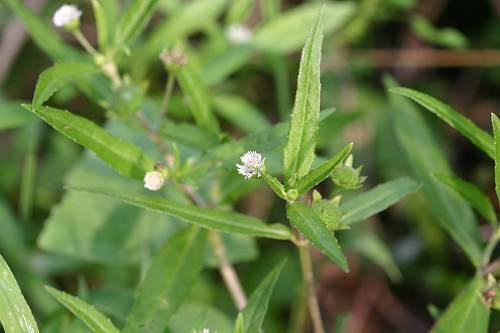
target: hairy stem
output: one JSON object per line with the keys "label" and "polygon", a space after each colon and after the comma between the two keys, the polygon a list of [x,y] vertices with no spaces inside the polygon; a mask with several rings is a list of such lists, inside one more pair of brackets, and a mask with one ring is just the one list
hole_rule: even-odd
{"label": "hairy stem", "polygon": [[323,326],[319,305],[315,290],[315,286],[312,263],[308,243],[298,246],[301,265],[303,277],[304,279],[307,298],[308,305],[313,327],[315,333],[325,333]]}

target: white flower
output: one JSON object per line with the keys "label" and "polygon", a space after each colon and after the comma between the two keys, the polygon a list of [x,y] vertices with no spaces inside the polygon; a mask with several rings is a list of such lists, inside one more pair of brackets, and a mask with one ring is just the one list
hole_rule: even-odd
{"label": "white flower", "polygon": [[64,27],[71,26],[75,24],[79,23],[79,20],[82,13],[77,6],[64,4],[56,11],[53,17],[53,22],[56,27]]}
{"label": "white flower", "polygon": [[209,329],[208,328],[204,328],[201,333],[209,333]]}
{"label": "white flower", "polygon": [[252,36],[252,31],[247,27],[243,25],[239,24],[234,24],[227,27],[225,33],[227,38],[231,43],[236,44],[242,44],[247,43],[251,40]]}
{"label": "white flower", "polygon": [[147,172],[144,178],[144,187],[147,189],[154,191],[160,190],[164,183],[164,178],[162,174],[158,171],[149,171],[151,172]]}
{"label": "white flower", "polygon": [[240,157],[242,164],[236,164],[237,168],[239,174],[244,175],[245,179],[249,179],[255,175],[259,178],[264,170],[264,163],[265,159],[263,158],[261,154],[254,151],[248,151],[244,155]]}

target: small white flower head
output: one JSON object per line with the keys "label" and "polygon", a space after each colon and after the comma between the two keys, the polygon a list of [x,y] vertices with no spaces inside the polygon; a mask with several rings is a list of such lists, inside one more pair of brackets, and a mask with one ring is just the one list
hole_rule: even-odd
{"label": "small white flower head", "polygon": [[158,191],[163,186],[164,182],[164,178],[161,172],[157,171],[150,171],[148,172],[147,172],[144,178],[144,187],[152,191]]}
{"label": "small white flower head", "polygon": [[225,31],[226,37],[231,43],[236,44],[242,44],[250,42],[250,41],[252,37],[252,31],[247,27],[243,25],[239,24],[233,24],[229,26],[228,26]]}
{"label": "small white flower head", "polygon": [[236,164],[237,168],[239,174],[243,175],[246,179],[250,179],[255,175],[259,178],[264,171],[264,164],[265,160],[260,153],[253,151],[247,151],[244,155],[240,157],[242,164]]}
{"label": "small white flower head", "polygon": [[53,16],[53,22],[56,27],[64,27],[68,29],[75,29],[78,27],[81,15],[82,15],[82,11],[79,10],[77,6],[64,4],[57,10]]}
{"label": "small white flower head", "polygon": [[201,333],[209,333],[209,329],[208,328],[204,328]]}

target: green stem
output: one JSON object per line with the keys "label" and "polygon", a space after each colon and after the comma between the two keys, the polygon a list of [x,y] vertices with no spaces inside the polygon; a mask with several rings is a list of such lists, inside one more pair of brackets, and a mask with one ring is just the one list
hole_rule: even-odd
{"label": "green stem", "polygon": [[309,246],[307,242],[307,244],[301,245],[298,246],[300,259],[305,286],[308,304],[314,331],[314,333],[325,333],[323,326],[318,300],[315,291],[315,287],[313,271],[312,263],[309,250]]}
{"label": "green stem", "polygon": [[163,119],[167,113],[169,101],[171,97],[174,85],[175,79],[175,75],[173,72],[169,72],[169,73],[165,89],[165,91],[160,110],[159,114],[160,124]]}
{"label": "green stem", "polygon": [[500,240],[500,228],[497,227],[497,229],[493,231],[493,233],[490,238],[486,247],[483,254],[482,263],[483,267],[486,267],[489,263],[491,259],[492,254],[497,245]]}
{"label": "green stem", "polygon": [[78,41],[87,52],[93,56],[95,56],[97,55],[97,51],[96,50],[90,43],[86,38],[81,32],[81,31],[77,29],[73,31],[73,34]]}

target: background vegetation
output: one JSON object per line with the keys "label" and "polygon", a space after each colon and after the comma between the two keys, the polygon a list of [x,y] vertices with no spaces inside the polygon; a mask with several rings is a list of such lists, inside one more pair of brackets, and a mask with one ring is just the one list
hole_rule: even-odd
{"label": "background vegetation", "polygon": [[[193,125],[190,102],[186,100],[181,75],[175,84],[168,112],[170,121],[161,128],[161,137],[179,144],[184,159],[219,144],[260,132],[289,119],[296,89],[301,49],[323,3],[323,51],[321,71],[321,109],[336,108],[334,113],[321,122],[317,138],[317,154],[329,158],[353,141],[354,166],[363,166],[361,174],[368,177],[361,188],[343,193],[346,200],[386,182],[408,176],[420,185],[419,190],[379,214],[335,233],[351,267],[348,274],[316,249],[312,253],[320,308],[327,332],[427,332],[454,298],[469,284],[481,264],[479,252],[497,227],[495,211],[484,207],[476,217],[466,201],[434,177],[454,174],[478,186],[498,210],[492,158],[434,115],[399,95],[388,93],[389,87],[401,85],[417,89],[445,101],[486,131],[492,134],[490,114],[498,114],[499,63],[499,1],[426,0],[294,1],[159,0],[141,36],[123,35],[133,41],[129,49],[119,50],[119,71],[129,74],[131,84],[114,91],[108,81],[82,77],[78,84],[68,82],[79,73],[67,70],[68,79],[50,99],[50,104],[96,122],[117,136],[131,141],[159,160],[162,156],[137,124],[129,124],[128,116],[140,108],[148,119],[161,107],[167,75],[158,54],[165,48],[182,47],[196,69],[210,105],[224,133],[217,137]],[[52,26],[51,17],[62,1],[29,0],[30,11],[18,0],[4,0],[0,5],[0,86],[0,252],[14,274],[42,332],[88,332],[86,326],[56,302],[44,286],[49,285],[77,296],[99,309],[121,328],[133,301],[134,292],[163,243],[182,225],[178,220],[96,195],[68,190],[64,186],[108,188],[120,192],[141,191],[142,182],[124,178],[76,144],[21,107],[21,103],[31,103],[39,74],[54,63],[81,58],[83,53],[72,35]],[[298,254],[293,244],[238,235],[224,237],[225,247],[246,291],[249,295],[284,258],[289,258],[276,283],[264,322],[264,332],[311,332]],[[238,312],[218,273],[216,256],[209,250],[199,249],[206,268],[197,277],[187,298],[168,324],[168,332],[195,332],[207,327],[219,332],[230,332]],[[237,211],[268,221],[286,221],[285,204],[261,181],[243,181],[234,168],[237,157],[229,160],[217,191],[222,206],[235,205]],[[83,11],[81,31],[95,47],[105,45],[118,28],[97,32],[91,1],[74,1]],[[240,22],[253,29],[252,43],[234,45],[227,40],[227,26]],[[279,175],[282,147],[264,155],[270,172]],[[125,7],[130,1],[102,1],[109,22],[120,21],[113,9]],[[473,330],[448,328],[448,332],[487,332],[479,313]],[[338,189],[328,180],[316,188],[326,197]],[[500,316],[492,311],[488,331],[500,330]],[[170,199],[183,200],[168,185],[161,192]],[[201,184],[212,176],[207,173],[195,181]],[[258,146],[273,145],[267,137]],[[456,318],[464,317],[468,312],[461,310]]]}

